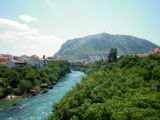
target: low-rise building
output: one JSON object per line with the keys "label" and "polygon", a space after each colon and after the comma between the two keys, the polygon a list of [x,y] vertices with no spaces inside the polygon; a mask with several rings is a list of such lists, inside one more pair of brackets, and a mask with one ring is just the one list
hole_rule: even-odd
{"label": "low-rise building", "polygon": [[0,54],[0,66],[6,66],[7,68],[11,68],[17,66],[23,66],[28,65],[32,67],[42,67],[47,65],[53,61],[54,60],[56,59],[52,57],[45,58],[45,56],[43,56],[43,58],[38,57],[37,55],[33,55],[29,57],[29,56],[24,55],[20,56],[16,56],[8,55]]}
{"label": "low-rise building", "polygon": [[12,55],[8,55],[2,54],[0,56],[0,65],[2,66],[6,66],[7,68],[11,68],[17,66],[22,66],[26,65],[26,61],[22,59],[21,59],[18,57],[14,56],[14,58]]}
{"label": "low-rise building", "polygon": [[160,48],[156,47],[158,48],[154,48],[152,51],[152,54],[159,54],[160,56]]}
{"label": "low-rise building", "polygon": [[2,66],[6,66],[7,65],[8,57],[2,56],[0,56],[0,65]]}
{"label": "low-rise building", "polygon": [[6,68],[11,68],[17,66],[22,67],[26,65],[27,64],[26,60],[20,57],[14,56],[9,55],[11,56],[8,57],[8,61],[6,66],[8,67]]}
{"label": "low-rise building", "polygon": [[29,57],[27,61],[27,64],[33,67],[42,67],[48,65],[48,59],[46,59],[43,55],[43,58],[39,58],[37,55],[33,55]]}
{"label": "low-rise building", "polygon": [[27,61],[27,64],[33,67],[41,67],[40,59],[37,55],[33,55],[29,57]]}

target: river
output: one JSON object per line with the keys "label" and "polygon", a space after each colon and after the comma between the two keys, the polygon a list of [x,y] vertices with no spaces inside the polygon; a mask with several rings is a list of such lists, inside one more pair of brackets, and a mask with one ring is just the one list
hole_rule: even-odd
{"label": "river", "polygon": [[45,94],[41,94],[32,98],[18,98],[8,101],[6,101],[1,105],[0,106],[2,106],[6,104],[6,105],[12,102],[19,103],[23,104],[22,105],[22,106],[17,107],[11,110],[3,112],[1,110],[0,115],[0,120],[42,120],[47,117],[46,116],[52,112],[52,108],[53,102],[56,102],[63,97],[63,95],[77,83],[81,81],[81,80],[85,73],[77,71],[74,71],[68,74],[63,78],[50,90],[46,93]]}

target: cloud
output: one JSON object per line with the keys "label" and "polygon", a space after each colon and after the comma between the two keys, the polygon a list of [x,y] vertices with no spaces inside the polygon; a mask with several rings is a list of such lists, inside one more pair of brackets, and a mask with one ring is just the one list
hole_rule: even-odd
{"label": "cloud", "polygon": [[30,16],[26,15],[20,15],[19,18],[22,19],[22,20],[27,22],[36,21],[39,19],[35,18],[34,18]]}
{"label": "cloud", "polygon": [[63,42],[63,40],[56,37],[57,36],[52,35],[48,35],[40,33],[37,29],[29,27],[28,25],[12,20],[8,19],[0,18],[0,44],[1,52],[15,54],[19,54],[17,55],[24,54],[30,54],[28,55],[36,54],[40,56],[44,55],[42,54],[49,55],[53,55],[60,47]]}

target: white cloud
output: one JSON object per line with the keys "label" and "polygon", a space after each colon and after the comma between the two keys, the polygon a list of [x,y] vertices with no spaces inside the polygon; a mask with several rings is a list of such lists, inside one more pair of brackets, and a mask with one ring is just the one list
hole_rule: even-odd
{"label": "white cloud", "polygon": [[20,15],[19,18],[27,22],[36,21],[39,19],[26,15]]}
{"label": "white cloud", "polygon": [[21,31],[25,31],[30,29],[27,25],[19,23],[19,22],[7,19],[1,18],[0,19],[0,25],[2,30],[8,30],[6,29],[12,30]]}
{"label": "white cloud", "polygon": [[[48,55],[53,55],[60,47],[63,42],[64,41],[58,38],[53,35],[45,35],[39,32],[37,29],[29,27],[28,25],[20,23],[16,21],[2,18],[0,18],[0,47],[2,52],[8,52],[12,54],[27,54],[31,55],[32,54],[36,54],[42,56],[43,54]],[[12,47],[9,47],[10,46]]]}

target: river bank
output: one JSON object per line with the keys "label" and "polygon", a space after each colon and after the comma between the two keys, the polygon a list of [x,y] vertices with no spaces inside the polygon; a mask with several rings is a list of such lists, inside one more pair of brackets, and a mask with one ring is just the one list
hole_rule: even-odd
{"label": "river bank", "polygon": [[11,68],[1,67],[0,65],[0,98],[4,98],[9,95],[22,96],[26,95],[30,95],[35,96],[42,92],[42,93],[46,93],[48,88],[53,88],[53,85],[66,74],[70,72],[70,70],[69,63],[65,61],[61,60],[56,60],[58,61],[54,61],[46,66],[38,68],[34,68],[30,66],[17,67]]}
{"label": "river bank", "polygon": [[8,95],[7,97],[0,99],[0,111],[4,111],[3,110],[12,106],[14,106],[14,102],[13,104],[7,104],[9,105],[5,104],[3,104],[7,101],[12,100],[17,98],[21,98],[22,96]]}
{"label": "river bank", "polygon": [[[1,98],[0,101],[0,111],[7,111],[17,107],[19,107],[23,104],[19,103],[19,99],[20,100],[24,98],[31,98],[36,96],[40,94],[44,94],[46,93],[55,86],[57,82],[53,82],[53,83],[49,85],[50,84],[44,83],[40,85],[42,86],[38,89],[40,90],[38,91],[31,89],[31,92],[27,94],[21,95],[17,96],[19,95],[8,95],[4,98]],[[60,77],[59,81],[61,79]]]}

